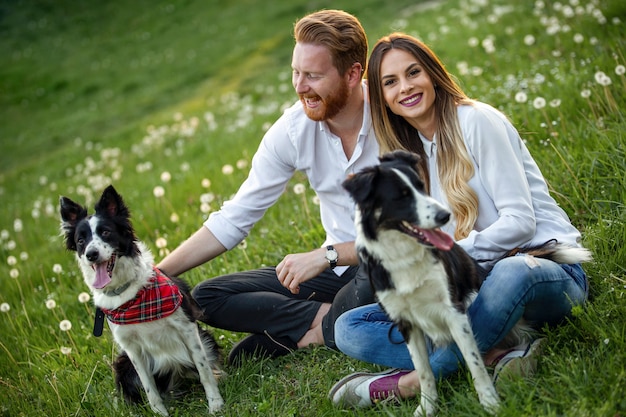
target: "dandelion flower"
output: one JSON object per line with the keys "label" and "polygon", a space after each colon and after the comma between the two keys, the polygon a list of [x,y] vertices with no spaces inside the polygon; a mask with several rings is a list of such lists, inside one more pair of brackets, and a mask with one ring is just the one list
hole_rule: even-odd
{"label": "dandelion flower", "polygon": [[535,37],[532,35],[526,35],[523,40],[524,44],[528,46],[535,44]]}
{"label": "dandelion flower", "polygon": [[589,89],[583,89],[580,94],[584,98],[589,98],[591,95],[591,90]]}
{"label": "dandelion flower", "polygon": [[8,303],[4,302],[5,303],[0,304],[0,312],[4,312],[5,313],[9,311],[10,311],[10,305]]}
{"label": "dandelion flower", "polygon": [[165,194],[165,189],[161,186],[155,186],[153,190],[153,194],[156,198],[160,198],[164,196]]}
{"label": "dandelion flower", "polygon": [[7,257],[7,264],[10,266],[15,266],[17,263],[17,258],[15,256],[11,255]]}
{"label": "dandelion flower", "polygon": [[60,352],[65,355],[70,355],[72,350],[72,348],[70,347],[69,347],[64,346],[60,347]]}
{"label": "dandelion flower", "polygon": [[561,100],[559,99],[555,99],[551,100],[550,103],[549,103],[551,107],[559,107],[561,103]]}
{"label": "dandelion flower", "polygon": [[609,344],[610,340],[607,338],[606,337],[603,341],[604,344],[607,345]]}
{"label": "dandelion flower", "polygon": [[541,109],[545,107],[546,103],[546,100],[542,97],[538,97],[533,100],[533,107],[537,109]]}
{"label": "dandelion flower", "polygon": [[178,223],[180,219],[178,214],[176,213],[172,213],[170,216],[170,221],[173,223]]}
{"label": "dandelion flower", "polygon": [[209,179],[205,178],[201,180],[201,186],[204,188],[209,188],[211,185],[211,181]]}
{"label": "dandelion flower", "polygon": [[600,71],[599,71],[595,73],[594,77],[596,82],[601,85],[603,86],[607,86],[611,84],[611,79],[604,72]]}
{"label": "dandelion flower", "polygon": [[200,197],[200,202],[203,203],[209,204],[215,200],[215,195],[212,193],[203,193]]}
{"label": "dandelion flower", "polygon": [[170,181],[171,179],[171,174],[167,171],[165,171],[161,173],[160,177],[161,181],[166,183]]}
{"label": "dandelion flower", "polygon": [[14,220],[14,231],[18,233],[22,231],[23,229],[23,224],[22,220],[18,218]]}
{"label": "dandelion flower", "polygon": [[68,320],[62,320],[59,324],[59,328],[63,331],[69,331],[72,327],[72,325],[70,321]]}
{"label": "dandelion flower", "polygon": [[222,173],[225,175],[231,175],[234,171],[233,165],[227,164],[222,167]]}
{"label": "dandelion flower", "polygon": [[210,212],[211,210],[210,204],[205,203],[201,203],[200,207],[200,211],[205,214]]}
{"label": "dandelion flower", "polygon": [[515,96],[515,101],[519,103],[523,103],[527,102],[528,98],[526,93],[524,92],[517,92]]}
{"label": "dandelion flower", "polygon": [[15,279],[19,277],[19,270],[15,268],[14,268],[9,271],[9,275],[10,277]]}
{"label": "dandelion flower", "polygon": [[28,260],[29,256],[27,252],[23,251],[20,254],[20,258],[23,262],[24,261]]}
{"label": "dandelion flower", "polygon": [[626,72],[626,67],[623,65],[617,65],[615,69],[615,73],[620,76],[625,74]]}
{"label": "dandelion flower", "polygon": [[161,249],[166,247],[167,245],[167,241],[165,238],[161,237],[158,237],[155,243],[157,247],[157,248]]}
{"label": "dandelion flower", "polygon": [[584,36],[582,34],[578,33],[574,35],[573,39],[575,43],[579,44],[583,42],[584,40]]}
{"label": "dandelion flower", "polygon": [[476,37],[470,37],[468,40],[468,44],[470,47],[474,47],[478,46],[480,42],[479,41]]}
{"label": "dandelion flower", "polygon": [[46,308],[47,308],[51,310],[55,308],[56,308],[56,301],[53,299],[50,299],[45,302]]}
{"label": "dandelion flower", "polygon": [[238,244],[238,248],[244,250],[247,248],[247,242],[246,240],[243,240]]}
{"label": "dandelion flower", "polygon": [[298,195],[301,194],[303,194],[305,191],[305,185],[301,183],[296,183],[293,188],[293,192]]}
{"label": "dandelion flower", "polygon": [[85,303],[89,302],[90,298],[90,294],[86,292],[81,292],[78,296],[78,301],[81,303]]}
{"label": "dandelion flower", "polygon": [[54,264],[52,269],[55,274],[61,274],[63,270],[61,265],[59,264]]}
{"label": "dandelion flower", "polygon": [[248,161],[247,161],[244,159],[239,159],[236,164],[237,168],[241,170],[245,169],[248,165]]}

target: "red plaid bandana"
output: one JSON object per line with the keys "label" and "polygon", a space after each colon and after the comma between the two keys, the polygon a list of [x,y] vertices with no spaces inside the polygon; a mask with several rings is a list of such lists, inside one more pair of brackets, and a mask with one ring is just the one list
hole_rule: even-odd
{"label": "red plaid bandana", "polygon": [[167,317],[175,312],[182,303],[182,295],[178,287],[166,276],[158,269],[154,268],[155,276],[151,278],[147,285],[139,291],[135,298],[125,303],[116,309],[112,310],[101,308],[110,322],[120,325],[136,324],[156,320]]}

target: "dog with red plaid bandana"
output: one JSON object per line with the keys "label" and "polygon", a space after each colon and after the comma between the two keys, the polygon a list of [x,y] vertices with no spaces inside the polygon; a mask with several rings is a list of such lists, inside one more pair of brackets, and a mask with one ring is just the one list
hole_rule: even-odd
{"label": "dog with red plaid bandana", "polygon": [[132,403],[142,403],[142,386],[153,411],[164,416],[169,415],[162,396],[175,390],[178,384],[190,376],[199,377],[205,391],[210,413],[218,411],[223,405],[215,374],[219,372],[219,349],[212,335],[197,324],[203,313],[190,294],[190,288],[183,280],[168,276],[154,266],[153,256],[144,244],[137,239],[130,220],[130,213],[122,198],[113,187],[109,186],[104,191],[92,215],[87,215],[87,209],[66,197],[60,199],[61,226],[67,249],[75,252],[85,282],[92,292],[96,311],[94,334],[100,336],[105,316],[114,339],[121,348],[121,352],[113,365],[116,375],[116,384],[126,400]]}

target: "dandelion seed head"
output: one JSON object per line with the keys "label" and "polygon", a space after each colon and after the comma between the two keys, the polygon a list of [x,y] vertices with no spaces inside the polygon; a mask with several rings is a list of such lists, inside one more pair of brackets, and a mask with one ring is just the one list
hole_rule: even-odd
{"label": "dandelion seed head", "polygon": [[55,308],[56,308],[56,301],[53,299],[47,299],[45,303],[46,308],[50,309],[51,310]]}
{"label": "dandelion seed head", "polygon": [[575,43],[579,44],[583,42],[584,40],[584,36],[582,34],[578,33],[574,35],[573,39]]}
{"label": "dandelion seed head", "polygon": [[62,320],[59,324],[59,328],[63,331],[68,331],[72,328],[72,324],[69,320],[65,319],[66,320]]}
{"label": "dandelion seed head", "polygon": [[533,46],[531,45],[535,44],[535,38],[534,36],[529,34],[530,35],[526,35],[523,40],[524,44],[528,46]]}
{"label": "dandelion seed head", "polygon": [[608,345],[610,341],[609,338],[605,338],[603,341],[604,344],[607,345]]}
{"label": "dandelion seed head", "polygon": [[63,271],[63,269],[61,265],[59,264],[54,264],[52,269],[55,274],[61,274]]}
{"label": "dandelion seed head", "polygon": [[17,263],[17,258],[15,256],[11,255],[7,257],[7,264],[10,266],[15,266]]}
{"label": "dandelion seed head", "polygon": [[81,303],[85,303],[89,302],[90,298],[90,294],[86,292],[81,292],[78,296],[78,301]]}
{"label": "dandelion seed head", "polygon": [[209,213],[211,210],[210,204],[206,203],[201,203],[200,207],[200,211],[205,214]]}
{"label": "dandelion seed head", "polygon": [[60,347],[60,352],[65,355],[70,355],[72,350],[72,348],[70,347],[69,347],[64,346]]}
{"label": "dandelion seed head", "polygon": [[170,216],[170,221],[173,223],[178,223],[180,220],[180,218],[178,214],[176,213],[172,213]]}
{"label": "dandelion seed head", "polygon": [[19,270],[15,268],[12,268],[9,272],[9,276],[14,279],[17,279],[19,276]]}
{"label": "dandelion seed head", "polygon": [[479,45],[480,41],[475,37],[470,37],[468,40],[468,45],[471,47],[475,47]]}
{"label": "dandelion seed head", "polygon": [[10,305],[8,303],[4,302],[1,304],[0,305],[0,312],[4,312],[5,313],[9,311],[10,311]]}
{"label": "dandelion seed head", "polygon": [[603,71],[599,71],[594,74],[594,78],[597,83],[603,86],[607,86],[611,84],[611,80]]}
{"label": "dandelion seed head", "polygon": [[615,68],[615,73],[620,76],[625,74],[626,72],[626,67],[623,65],[617,65]]}
{"label": "dandelion seed head", "polygon": [[591,95],[591,90],[589,89],[583,89],[580,94],[584,98],[589,98]]}
{"label": "dandelion seed head", "polygon": [[305,185],[301,183],[296,183],[293,188],[293,192],[298,195],[304,193],[306,189]]}
{"label": "dandelion seed head", "polygon": [[20,260],[24,261],[28,260],[29,256],[27,252],[23,251],[20,254]]}
{"label": "dandelion seed head", "polygon": [[164,196],[165,194],[165,189],[161,186],[155,186],[153,190],[153,194],[156,198],[160,198]]}
{"label": "dandelion seed head", "polygon": [[245,250],[247,247],[247,242],[245,239],[243,240],[237,245],[239,249]]}
{"label": "dandelion seed head", "polygon": [[21,219],[17,218],[18,219],[15,219],[13,224],[14,230],[17,233],[23,231],[23,223]]}
{"label": "dandelion seed head", "polygon": [[244,159],[239,159],[236,163],[236,167],[241,170],[245,169],[248,165],[248,161]]}
{"label": "dandelion seed head", "polygon": [[553,107],[559,107],[561,103],[561,100],[559,99],[554,99],[550,101],[550,106]]}
{"label": "dandelion seed head", "polygon": [[171,179],[171,174],[167,171],[165,171],[161,173],[160,177],[161,181],[166,183],[170,181]]}
{"label": "dandelion seed head", "polygon": [[158,238],[157,238],[155,243],[157,248],[161,249],[166,247],[167,245],[167,241],[164,237],[160,237]]}
{"label": "dandelion seed head", "polygon": [[225,175],[231,175],[234,171],[233,165],[227,164],[222,167],[222,173]]}
{"label": "dandelion seed head", "polygon": [[533,101],[533,107],[536,109],[540,109],[544,108],[546,104],[546,100],[542,97],[536,97]]}
{"label": "dandelion seed head", "polygon": [[515,96],[515,101],[519,103],[523,103],[527,102],[528,98],[526,93],[524,92],[517,92]]}

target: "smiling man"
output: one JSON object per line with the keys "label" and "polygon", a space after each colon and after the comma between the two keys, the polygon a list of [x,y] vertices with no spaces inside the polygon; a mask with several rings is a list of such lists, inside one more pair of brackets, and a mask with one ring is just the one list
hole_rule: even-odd
{"label": "smiling man", "polygon": [[209,217],[199,230],[157,265],[169,274],[177,275],[206,262],[234,247],[246,237],[253,226],[278,199],[296,171],[305,173],[320,202],[320,214],[326,237],[319,247],[308,252],[286,254],[276,267],[267,267],[208,279],[194,288],[194,295],[205,312],[207,325],[232,331],[252,333],[233,348],[229,356],[230,364],[238,364],[242,356],[277,357],[299,348],[323,344],[335,349],[334,322],[341,313],[374,300],[368,279],[359,268],[354,243],[355,234],[353,202],[341,185],[346,176],[378,162],[378,146],[372,130],[366,86],[362,79],[368,52],[367,38],[361,24],[354,16],[339,10],[324,10],[305,16],[296,23],[294,29],[295,44],[292,57],[293,85],[300,100],[287,110],[265,134],[253,159],[250,174],[234,197]]}

